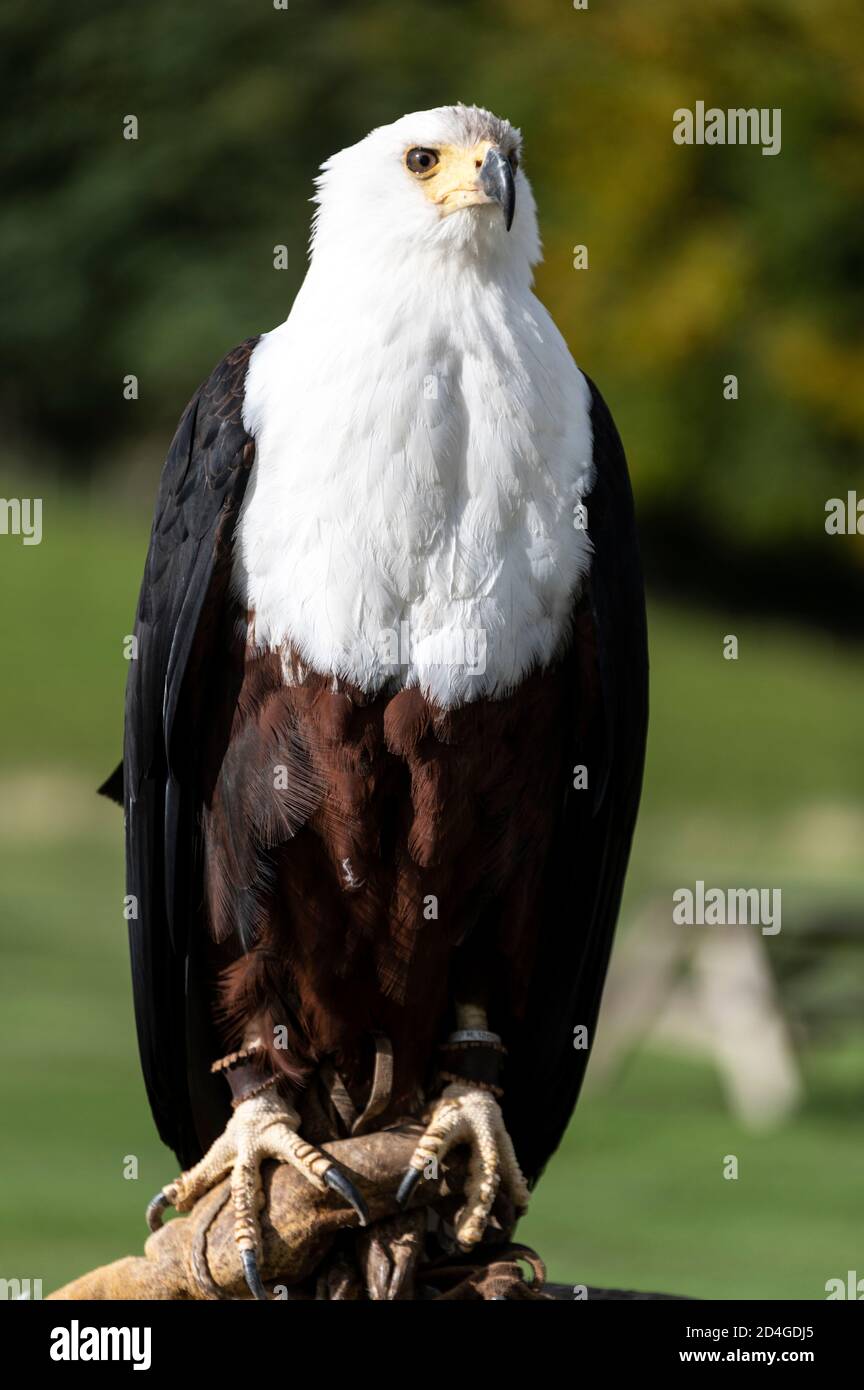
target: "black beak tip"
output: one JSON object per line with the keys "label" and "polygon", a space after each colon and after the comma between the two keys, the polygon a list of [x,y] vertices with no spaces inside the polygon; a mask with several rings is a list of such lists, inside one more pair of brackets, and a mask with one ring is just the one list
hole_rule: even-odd
{"label": "black beak tip", "polygon": [[501,206],[507,231],[512,227],[515,211],[515,179],[513,169],[509,160],[500,149],[490,148],[485,157],[480,173],[480,186],[490,199],[496,202]]}

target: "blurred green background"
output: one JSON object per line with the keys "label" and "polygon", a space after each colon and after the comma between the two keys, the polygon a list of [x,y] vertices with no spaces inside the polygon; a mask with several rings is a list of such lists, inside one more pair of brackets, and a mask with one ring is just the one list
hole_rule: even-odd
{"label": "blurred green background", "polygon": [[[860,1220],[864,977],[862,539],[825,534],[825,501],[862,489],[863,21],[857,0],[624,1],[576,11],[564,0],[414,0],[274,6],[222,0],[36,8],[11,0],[0,18],[6,196],[0,219],[0,409],[4,423],[3,496],[43,497],[43,544],[0,535],[4,667],[0,693],[0,928],[2,932],[0,1276],[43,1279],[45,1291],[91,1266],[141,1247],[144,1202],[175,1170],[153,1132],[137,1065],[125,940],[120,813],[92,794],[121,749],[124,635],[130,631],[159,468],[176,418],[200,379],[229,346],[284,319],[304,272],[311,181],[322,158],[403,112],[461,99],[487,105],[522,126],[546,250],[537,285],[581,365],[599,382],[623,433],[634,479],[651,594],[652,725],[645,793],[615,964],[647,945],[676,888],[695,883],[782,888],[783,932],[757,940],[798,1098],[763,1125],[741,1113],[713,1047],[647,1022],[590,1085],[521,1230],[561,1280],[732,1298],[823,1298],[825,1281],[863,1267]],[[696,104],[782,108],[782,151],[673,145],[672,112]],[[692,950],[676,963],[676,985],[699,983]],[[139,400],[123,400],[123,377],[139,376]],[[723,637],[738,635],[739,660],[723,660]],[[723,377],[739,376],[739,400],[724,400]],[[288,245],[288,270],[273,269],[273,246]],[[127,114],[139,117],[138,141],[121,138]],[[588,245],[589,269],[572,268],[575,245]],[[727,1154],[739,1158],[738,1181],[721,1176]],[[610,1007],[603,1022],[613,1043],[621,1021]],[[128,1155],[138,1158],[138,1180],[123,1178]],[[698,954],[698,928],[677,929]]]}

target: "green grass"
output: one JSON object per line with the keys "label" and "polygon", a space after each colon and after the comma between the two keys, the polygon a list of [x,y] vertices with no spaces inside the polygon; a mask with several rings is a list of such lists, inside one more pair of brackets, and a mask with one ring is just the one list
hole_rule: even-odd
{"label": "green grass", "polygon": [[[114,843],[102,833],[51,844],[5,846],[0,853],[4,968],[0,990],[4,1059],[0,1103],[4,1119],[0,1149],[0,1260],[6,1277],[42,1278],[45,1291],[103,1261],[140,1248],[144,1234],[142,1210],[151,1195],[173,1172],[174,1162],[155,1137],[137,1064],[125,928],[123,918],[119,811]],[[124,1165],[130,1155],[138,1158],[138,1181],[124,1179]]]}
{"label": "green grass", "polygon": [[[864,762],[860,755],[861,692],[864,681],[864,651],[812,630],[802,631],[756,620],[704,615],[654,604],[649,611],[652,675],[652,714],[646,784],[646,810],[707,807],[735,817],[776,811],[819,797],[860,799],[864,793]],[[723,636],[734,633],[739,639],[738,660],[727,660],[722,656]]]}
{"label": "green grass", "polygon": [[[119,759],[122,737],[122,702],[126,671],[122,639],[131,632],[150,526],[132,522],[122,509],[107,512],[90,505],[82,498],[47,494],[43,504],[43,538],[40,546],[25,546],[16,537],[3,537],[0,546],[0,586],[4,607],[4,679],[0,693],[0,727],[3,731],[2,754],[4,766],[61,765],[88,769],[101,778]],[[31,493],[22,481],[24,496]]]}
{"label": "green grass", "polygon": [[[6,614],[5,679],[0,687],[0,729],[4,730],[0,796],[0,929],[4,962],[0,991],[0,1113],[0,1275],[41,1278],[47,1290],[93,1265],[141,1248],[145,1201],[175,1170],[153,1132],[137,1064],[124,924],[120,816],[89,793],[120,756],[124,671],[122,640],[131,625],[148,528],[74,499],[45,498],[43,544],[27,548],[8,536],[0,546],[0,577]],[[860,1081],[864,1044],[860,1021],[805,1047],[806,1102],[797,1115],[769,1134],[749,1134],[731,1118],[710,1063],[642,1048],[610,1089],[585,1095],[563,1146],[550,1165],[520,1235],[537,1244],[558,1280],[681,1291],[705,1297],[820,1298],[827,1279],[862,1264],[856,1224],[861,1185]],[[698,878],[780,884],[784,893],[784,933],[769,948],[778,965],[815,909],[834,903],[860,921],[864,895],[860,850],[864,795],[859,726],[864,654],[810,633],[651,605],[653,715],[645,795],[626,901],[624,932],[645,905]],[[730,631],[740,637],[739,661],[723,661],[722,638]],[[738,1181],[721,1177],[726,1154],[739,1158]],[[130,1158],[138,1159],[138,1180],[123,1177]],[[822,988],[840,988],[829,974]]]}
{"label": "green grass", "polygon": [[[544,1253],[552,1277],[563,1282],[686,1293],[699,1298],[789,1299],[825,1297],[825,1280],[861,1266],[859,1227],[861,1122],[850,1106],[834,1108],[835,1094],[812,1079],[808,1103],[800,1114],[768,1135],[753,1135],[728,1115],[713,1070],[703,1063],[644,1053],[637,1057],[623,1080],[608,1093],[584,1097],[561,1148],[547,1170],[519,1236]],[[738,1180],[722,1176],[727,1154],[738,1157]],[[864,1062],[864,1046],[854,1052],[859,1079]],[[819,1106],[820,1098],[833,1102],[828,1114]]]}

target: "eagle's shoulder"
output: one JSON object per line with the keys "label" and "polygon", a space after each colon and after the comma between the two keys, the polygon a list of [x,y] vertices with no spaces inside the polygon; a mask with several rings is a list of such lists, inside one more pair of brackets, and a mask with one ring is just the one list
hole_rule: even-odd
{"label": "eagle's shoulder", "polygon": [[199,417],[229,426],[242,425],[242,417],[246,378],[249,362],[253,352],[260,341],[261,335],[254,335],[233,348],[222,358],[202,384],[195,396],[199,399]]}
{"label": "eagle's shoulder", "polygon": [[599,482],[602,488],[604,480],[603,473],[612,470],[617,480],[628,475],[623,445],[611,412],[600,390],[588,373],[582,372],[588,391],[588,410],[592,440],[592,459],[594,466],[594,476],[591,491],[596,490]]}
{"label": "eagle's shoulder", "polygon": [[253,352],[260,338],[250,337],[226,354],[198,387],[183,412],[167,454],[158,489],[151,542],[157,547],[175,543],[189,534],[199,536],[210,527],[226,500],[244,489],[254,458],[254,444],[243,423],[246,373]]}

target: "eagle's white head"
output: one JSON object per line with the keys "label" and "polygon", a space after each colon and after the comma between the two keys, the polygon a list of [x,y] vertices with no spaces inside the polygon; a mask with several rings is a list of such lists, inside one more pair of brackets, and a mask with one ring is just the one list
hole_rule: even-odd
{"label": "eagle's white head", "polygon": [[390,125],[377,128],[358,143],[335,154],[323,164],[316,186],[317,209],[312,234],[312,259],[335,256],[387,262],[394,268],[427,253],[495,262],[497,268],[530,280],[532,266],[541,256],[535,206],[530,186],[520,163],[522,141],[520,131],[485,109],[458,104],[405,115]]}

